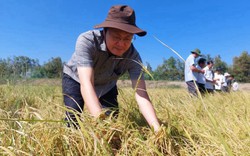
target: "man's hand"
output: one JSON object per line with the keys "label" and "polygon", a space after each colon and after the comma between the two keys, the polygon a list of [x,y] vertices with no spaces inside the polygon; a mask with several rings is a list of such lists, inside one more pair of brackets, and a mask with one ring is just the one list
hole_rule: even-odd
{"label": "man's hand", "polygon": [[96,118],[97,120],[101,120],[102,121],[108,118],[109,116],[108,114],[107,116],[107,112],[106,114],[107,110],[102,110],[102,111]]}
{"label": "man's hand", "polygon": [[200,70],[200,73],[204,74],[205,72],[205,70]]}

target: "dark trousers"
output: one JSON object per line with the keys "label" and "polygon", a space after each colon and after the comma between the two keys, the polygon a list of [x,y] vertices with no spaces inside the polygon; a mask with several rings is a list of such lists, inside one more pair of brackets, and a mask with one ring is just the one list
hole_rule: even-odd
{"label": "dark trousers", "polygon": [[212,94],[214,93],[214,89],[206,89],[206,92]]}
{"label": "dark trousers", "polygon": [[199,83],[198,84],[198,88],[201,94],[205,94],[206,93],[205,84]]}
{"label": "dark trousers", "polygon": [[186,84],[187,84],[189,93],[194,96],[197,96],[197,90],[195,84],[195,82],[197,86],[198,85],[196,81],[187,81]]}
{"label": "dark trousers", "polygon": [[229,90],[228,86],[222,86],[221,89],[222,92],[229,92]]}
{"label": "dark trousers", "polygon": [[[76,112],[74,113],[67,111],[66,112],[66,118],[67,122],[69,120],[73,122],[74,126],[77,125],[75,114],[79,114],[83,112],[84,102],[82,95],[81,96],[80,84],[76,81],[66,74],[63,74],[62,83],[62,87],[64,103],[67,108],[72,110]],[[109,108],[109,111],[106,111],[106,115],[109,115],[114,110],[113,115],[117,116],[118,114],[118,109],[117,94],[118,96],[117,86],[115,86],[107,93],[101,97],[100,96],[99,100],[103,108]]]}

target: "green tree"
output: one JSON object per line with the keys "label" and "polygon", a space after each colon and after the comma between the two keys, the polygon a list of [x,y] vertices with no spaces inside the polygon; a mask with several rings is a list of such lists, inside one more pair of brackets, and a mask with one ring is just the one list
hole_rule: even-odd
{"label": "green tree", "polygon": [[57,78],[62,77],[63,64],[61,58],[59,57],[55,57],[57,58],[51,58],[48,63],[44,64],[44,71],[47,77],[50,78]]}
{"label": "green tree", "polygon": [[179,60],[180,59],[175,59],[174,57],[170,57],[168,60],[164,60],[162,65],[159,65],[155,71],[154,74],[155,79],[158,80],[172,80],[170,81],[179,80],[183,80],[184,74],[184,63]]}
{"label": "green tree", "polygon": [[6,79],[9,78],[10,74],[11,76],[11,71],[8,64],[7,60],[3,59],[0,59],[0,84],[5,83],[6,83]]}
{"label": "green tree", "polygon": [[181,81],[184,80],[184,71],[185,65],[183,61],[179,59],[177,59],[176,66],[177,69],[179,74],[178,73],[179,77],[178,75],[177,80]]}
{"label": "green tree", "polygon": [[5,60],[1,59],[0,60],[0,76],[1,78],[5,76],[7,69],[7,64]]}
{"label": "green tree", "polygon": [[154,78],[157,80],[166,80],[167,79],[166,74],[166,72],[167,68],[165,63],[166,61],[164,58],[163,63],[163,64],[158,66],[154,72]]}
{"label": "green tree", "polygon": [[233,62],[233,74],[234,74],[236,79],[241,82],[250,82],[250,56],[247,51],[243,51],[241,55],[238,57],[234,57]]}
{"label": "green tree", "polygon": [[[149,73],[153,76],[153,70],[149,62],[146,62],[146,68]],[[153,79],[150,75],[145,72],[144,73],[145,80],[152,80]]]}
{"label": "green tree", "polygon": [[14,76],[15,77],[25,77],[26,79],[28,72],[31,72],[32,68],[37,64],[35,60],[30,58],[26,56],[15,56],[13,59],[11,64]]}
{"label": "green tree", "polygon": [[31,77],[34,78],[42,78],[46,77],[46,72],[44,67],[39,65],[39,66],[34,67]]}
{"label": "green tree", "polygon": [[205,58],[206,58],[207,61],[213,60],[212,61],[214,60],[213,56],[212,58],[210,54],[207,54]]}
{"label": "green tree", "polygon": [[13,79],[23,77],[27,77],[30,72],[30,75],[32,70],[35,66],[39,65],[38,64],[37,60],[35,60],[25,56],[16,56],[12,58],[2,59],[0,61],[0,74],[2,78],[11,78]]}
{"label": "green tree", "polygon": [[219,56],[221,55],[219,55],[215,57],[214,60],[214,67],[215,69],[220,68],[221,69],[223,73],[227,71],[228,70],[228,66],[226,62],[222,61],[221,57]]}

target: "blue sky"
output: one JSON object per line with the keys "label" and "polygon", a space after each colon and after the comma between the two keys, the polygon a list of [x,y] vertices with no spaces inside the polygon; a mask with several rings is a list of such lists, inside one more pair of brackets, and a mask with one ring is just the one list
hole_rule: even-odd
{"label": "blue sky", "polygon": [[156,0],[152,1],[126,0],[76,0],[72,1],[66,0],[0,0],[0,58],[4,58],[16,56],[27,56],[34,59],[39,59],[41,65],[52,57],[60,56],[64,61],[68,61],[73,53],[76,39],[80,33],[93,29],[93,26],[104,21],[110,6],[118,4],[126,4],[135,9],[137,19],[137,25],[148,32],[147,37],[137,37],[134,43],[137,49],[140,53],[144,63],[149,62],[154,69],[163,62],[163,59],[167,59],[172,56],[177,57],[176,55],[153,38],[154,35],[177,51],[185,59],[193,49],[199,48],[203,54],[209,54],[213,57],[219,54],[224,61],[231,65],[233,57],[238,56],[244,51],[249,51],[250,47],[250,1],[246,0],[174,0]]}

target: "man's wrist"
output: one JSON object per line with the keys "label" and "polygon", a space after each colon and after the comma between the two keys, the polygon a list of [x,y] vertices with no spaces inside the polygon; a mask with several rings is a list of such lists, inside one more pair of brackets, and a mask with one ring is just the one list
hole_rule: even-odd
{"label": "man's wrist", "polygon": [[151,122],[150,125],[154,130],[156,132],[159,130],[160,126],[159,122],[157,121],[159,120],[155,120]]}

